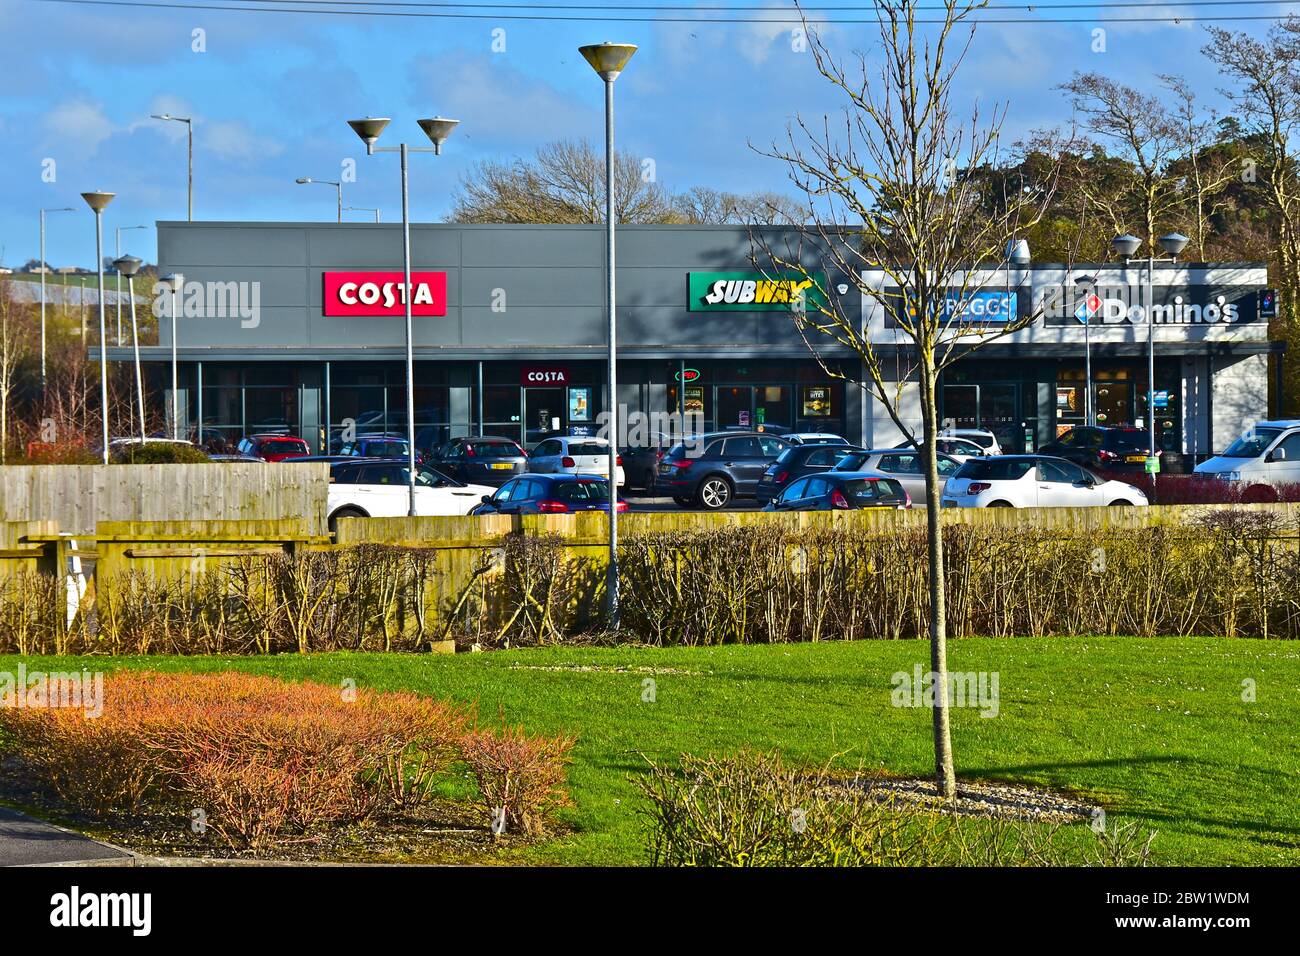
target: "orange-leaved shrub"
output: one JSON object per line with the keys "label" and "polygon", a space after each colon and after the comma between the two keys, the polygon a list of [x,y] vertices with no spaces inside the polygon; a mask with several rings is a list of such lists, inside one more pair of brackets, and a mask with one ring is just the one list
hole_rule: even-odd
{"label": "orange-leaved shrub", "polygon": [[477,729],[465,735],[461,742],[462,755],[477,783],[481,802],[489,813],[494,834],[518,832],[531,836],[544,832],[553,820],[556,811],[570,803],[565,785],[566,769],[576,738],[569,736],[548,737],[527,734],[522,727],[511,727],[503,722],[499,733]]}
{"label": "orange-leaved shrub", "polygon": [[453,763],[468,722],[464,713],[452,705],[409,693],[384,693],[312,683],[290,683],[236,672],[202,675],[122,671],[105,678],[102,715],[94,718],[72,709],[0,709],[0,730],[29,774],[50,787],[71,806],[97,814],[146,808],[188,813],[197,808],[214,831],[231,845],[255,845],[282,832],[301,832],[317,824],[359,821],[380,809],[409,809],[430,797],[430,781]]}

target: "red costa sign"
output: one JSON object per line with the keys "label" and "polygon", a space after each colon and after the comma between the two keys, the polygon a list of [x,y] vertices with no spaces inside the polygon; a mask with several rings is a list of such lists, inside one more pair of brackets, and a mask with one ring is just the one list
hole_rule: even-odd
{"label": "red costa sign", "polygon": [[569,383],[569,375],[567,367],[548,367],[523,367],[521,375],[521,384],[525,386],[533,386],[550,385],[563,386]]}
{"label": "red costa sign", "polygon": [[[324,272],[323,277],[324,286],[323,305],[325,316],[405,316],[404,277],[403,272]],[[446,316],[446,272],[412,272],[412,314],[416,316]]]}

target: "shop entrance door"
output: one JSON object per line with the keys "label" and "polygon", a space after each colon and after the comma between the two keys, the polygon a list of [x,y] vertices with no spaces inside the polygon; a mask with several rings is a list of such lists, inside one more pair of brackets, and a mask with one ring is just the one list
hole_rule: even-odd
{"label": "shop entrance door", "polygon": [[564,404],[565,393],[563,388],[524,388],[525,402],[525,449],[529,450],[548,438],[564,433]]}
{"label": "shop entrance door", "polygon": [[742,428],[771,430],[778,435],[792,429],[791,389],[785,386],[717,386],[715,392],[716,425],[719,430]]}
{"label": "shop entrance door", "polygon": [[941,414],[944,427],[951,429],[983,429],[993,433],[1004,453],[1018,453],[1024,450],[1025,439],[1020,414],[1020,385],[1016,383],[995,383],[976,385],[943,385]]}

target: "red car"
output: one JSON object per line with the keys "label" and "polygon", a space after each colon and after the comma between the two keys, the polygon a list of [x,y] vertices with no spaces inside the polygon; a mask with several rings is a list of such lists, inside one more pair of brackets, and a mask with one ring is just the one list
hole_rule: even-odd
{"label": "red car", "polygon": [[257,434],[242,439],[238,447],[240,452],[271,462],[278,462],[288,459],[308,456],[311,452],[307,442],[300,438],[278,434]]}

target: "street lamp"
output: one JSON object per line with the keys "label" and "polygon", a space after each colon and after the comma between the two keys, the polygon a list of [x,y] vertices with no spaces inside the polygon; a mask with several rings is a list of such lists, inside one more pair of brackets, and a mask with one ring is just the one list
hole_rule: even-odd
{"label": "street lamp", "polygon": [[408,465],[408,516],[416,517],[416,459],[414,409],[414,372],[409,198],[408,153],[415,152],[441,154],[442,145],[460,121],[439,117],[418,120],[418,124],[432,143],[432,147],[410,147],[405,141],[394,147],[376,147],[375,142],[389,124],[391,119],[366,117],[347,122],[366,145],[367,155],[383,152],[397,152],[400,156],[403,238],[403,268],[404,274],[403,297],[405,316]]}
{"label": "street lamp", "polygon": [[97,191],[81,193],[84,200],[94,213],[96,232],[96,258],[100,335],[100,362],[102,421],[102,461],[106,466],[109,462],[109,419],[106,347],[106,318],[102,244],[102,212],[114,199],[115,193]]}
{"label": "street lamp", "polygon": [[1096,281],[1095,277],[1083,274],[1074,280],[1079,293],[1076,297],[1081,303],[1076,308],[1076,316],[1085,324],[1085,425],[1093,426],[1092,397],[1092,383],[1090,333],[1092,314],[1088,300]]}
{"label": "street lamp", "polygon": [[124,275],[128,278],[128,294],[130,298],[130,312],[134,359],[134,368],[141,443],[146,441],[146,429],[142,375],[139,347],[137,322],[133,286],[133,279],[143,264],[141,259],[127,255],[118,257],[113,263],[114,268],[119,276]]}
{"label": "street lamp", "polygon": [[40,213],[40,252],[41,318],[41,381],[42,395],[44,395],[46,379],[46,276],[48,269],[45,252],[45,216],[46,212],[75,211],[74,207],[59,207],[55,208],[41,208]]}
{"label": "street lamp", "polygon": [[342,223],[342,218],[343,205],[342,196],[342,183],[339,181],[330,181],[316,180],[309,177],[300,177],[295,180],[296,183],[301,185],[310,184],[317,184],[335,186],[337,195],[337,222]]}
{"label": "street lamp", "polygon": [[[1160,237],[1158,241],[1167,257],[1155,257],[1153,248],[1148,251],[1146,280],[1146,319],[1148,331],[1148,387],[1147,406],[1150,449],[1147,468],[1158,468],[1156,443],[1154,387],[1154,325],[1153,272],[1155,263],[1176,263],[1179,255],[1190,240],[1177,232]],[[1124,258],[1126,269],[1133,260],[1133,256],[1141,246],[1141,240],[1129,233],[1112,239],[1112,245],[1118,254]]]}
{"label": "street lamp", "polygon": [[157,119],[161,121],[174,121],[186,124],[188,136],[188,221],[193,221],[193,123],[192,118],[175,116],[165,113],[163,114],[151,114],[151,118]]}
{"label": "street lamp", "polygon": [[[116,273],[115,278],[116,306],[117,345],[120,347],[123,343],[122,336],[121,295],[121,273]],[[136,225],[138,226],[116,227],[115,234],[115,260],[122,258],[121,241],[121,232],[127,230],[148,229],[146,225]]]}
{"label": "street lamp", "polygon": [[380,223],[381,219],[381,213],[379,208],[371,207],[362,207],[346,206],[342,208],[346,211],[374,212],[374,223]]}
{"label": "street lamp", "polygon": [[617,630],[619,623],[619,575],[617,561],[617,458],[618,416],[616,364],[615,233],[614,188],[614,83],[638,48],[634,45],[606,43],[582,46],[578,50],[604,82],[606,139],[605,145],[607,318],[608,322],[608,428],[609,531],[607,573],[608,622],[611,630]]}
{"label": "street lamp", "polygon": [[177,295],[184,287],[184,276],[178,272],[159,278],[159,285],[171,291],[170,317],[171,325],[171,433],[174,440],[179,439],[178,357],[177,346],[177,320],[178,302]]}

